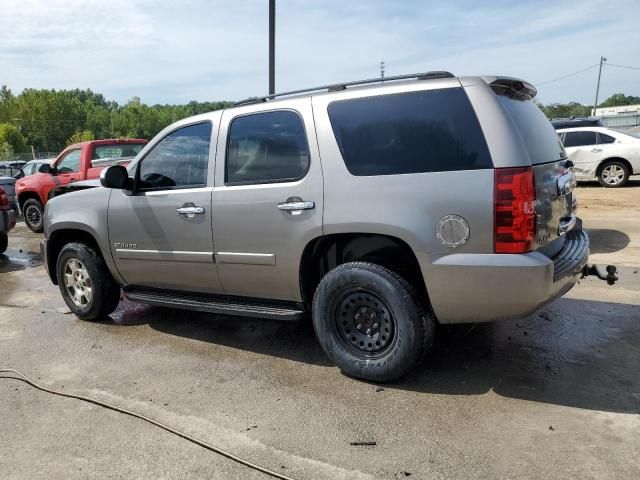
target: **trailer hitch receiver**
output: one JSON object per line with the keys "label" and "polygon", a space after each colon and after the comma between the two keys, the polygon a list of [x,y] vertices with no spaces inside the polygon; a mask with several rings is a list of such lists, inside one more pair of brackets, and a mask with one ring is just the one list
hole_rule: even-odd
{"label": "trailer hitch receiver", "polygon": [[583,269],[581,278],[584,278],[588,276],[596,276],[600,279],[606,281],[610,285],[614,285],[617,280],[618,282],[617,268],[613,265],[606,265],[606,274],[603,273],[597,265],[593,264],[594,265],[585,265]]}

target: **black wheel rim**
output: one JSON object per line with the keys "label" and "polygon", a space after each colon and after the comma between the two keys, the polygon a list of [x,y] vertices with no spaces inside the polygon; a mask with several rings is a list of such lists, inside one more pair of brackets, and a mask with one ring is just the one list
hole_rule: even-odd
{"label": "black wheel rim", "polygon": [[25,218],[29,223],[32,227],[36,228],[40,226],[42,219],[41,213],[37,207],[29,206],[25,212]]}
{"label": "black wheel rim", "polygon": [[365,289],[359,289],[345,293],[339,300],[336,306],[335,321],[335,328],[339,338],[345,347],[358,357],[371,359],[382,356],[390,350],[395,342],[397,326],[391,310],[385,301],[372,292]]}

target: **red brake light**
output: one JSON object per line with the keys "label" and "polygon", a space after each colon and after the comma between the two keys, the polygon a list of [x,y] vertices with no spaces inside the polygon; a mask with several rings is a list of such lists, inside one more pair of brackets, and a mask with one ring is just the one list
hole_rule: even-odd
{"label": "red brake light", "polygon": [[1,188],[0,189],[0,210],[9,210],[10,206],[8,201],[8,197],[5,191]]}
{"label": "red brake light", "polygon": [[535,237],[536,229],[536,216],[535,212],[536,196],[533,171],[531,167],[520,167],[516,168],[495,168],[494,183],[494,247],[495,253],[523,253],[531,250],[531,245]]}

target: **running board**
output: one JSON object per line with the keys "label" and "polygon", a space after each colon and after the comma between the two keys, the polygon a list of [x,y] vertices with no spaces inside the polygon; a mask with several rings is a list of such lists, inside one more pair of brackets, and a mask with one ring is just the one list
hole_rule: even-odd
{"label": "running board", "polygon": [[131,301],[158,306],[204,312],[223,315],[233,315],[289,321],[302,319],[307,312],[294,302],[290,302],[198,293],[174,291],[130,286],[123,288],[124,295]]}

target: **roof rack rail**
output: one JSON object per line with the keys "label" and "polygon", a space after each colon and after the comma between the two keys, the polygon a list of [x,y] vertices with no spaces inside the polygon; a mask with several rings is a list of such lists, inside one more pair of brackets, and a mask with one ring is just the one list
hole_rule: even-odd
{"label": "roof rack rail", "polygon": [[348,87],[362,85],[377,83],[384,83],[392,81],[406,80],[410,79],[425,80],[443,78],[452,78],[455,76],[451,73],[446,71],[433,71],[429,72],[409,74],[379,78],[381,77],[328,85],[285,92],[268,95],[260,97],[251,97],[234,103],[234,106],[238,106],[264,102],[280,97],[312,92],[325,90],[330,91],[339,91],[344,90]]}

